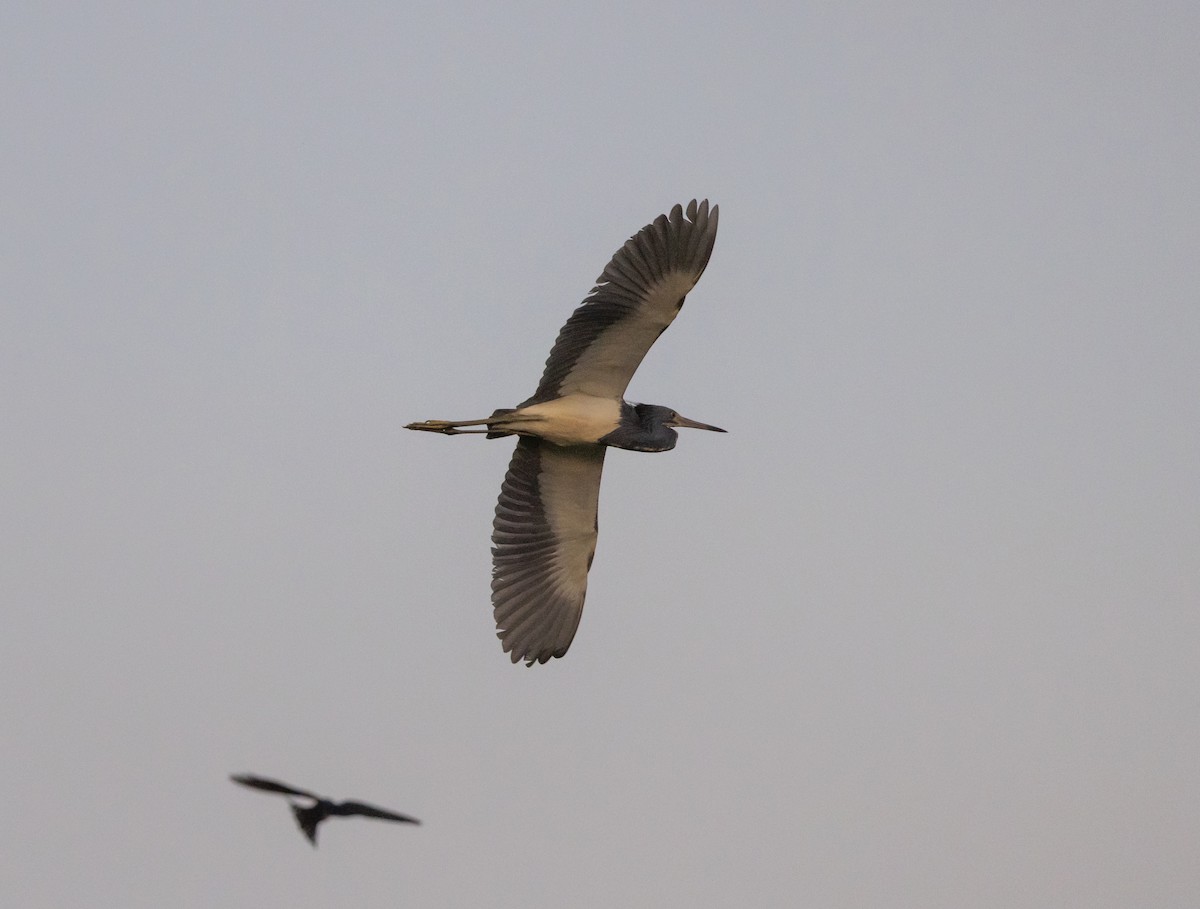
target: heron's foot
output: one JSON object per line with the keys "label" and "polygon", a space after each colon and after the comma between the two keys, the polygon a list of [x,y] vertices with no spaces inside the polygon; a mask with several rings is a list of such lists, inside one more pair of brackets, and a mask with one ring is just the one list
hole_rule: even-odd
{"label": "heron's foot", "polygon": [[442,433],[447,434],[456,434],[458,431],[450,421],[438,420],[430,420],[406,424],[405,429]]}

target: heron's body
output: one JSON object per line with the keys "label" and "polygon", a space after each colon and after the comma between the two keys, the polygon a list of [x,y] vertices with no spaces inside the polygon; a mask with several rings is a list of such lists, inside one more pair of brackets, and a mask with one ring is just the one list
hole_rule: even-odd
{"label": "heron's body", "polygon": [[574,636],[582,610],[597,533],[597,507],[604,455],[608,446],[640,451],[665,451],[675,447],[677,426],[724,431],[683,417],[667,407],[627,403],[623,397],[629,381],[651,345],[671,323],[706,267],[715,241],[718,209],[692,200],[686,212],[678,205],[635,234],[613,257],[590,294],[571,316],[558,336],[535,394],[515,408],[498,410],[484,420],[415,422],[406,428],[449,434],[486,433],[491,438],[513,435],[520,437],[501,491],[494,524],[492,600],[499,636],[513,661],[542,662],[565,654]]}
{"label": "heron's body", "polygon": [[488,426],[491,433],[504,432],[537,437],[560,446],[595,444],[597,440],[613,430],[620,422],[622,401],[581,393],[573,393],[565,396],[538,403],[530,404],[489,419]]}

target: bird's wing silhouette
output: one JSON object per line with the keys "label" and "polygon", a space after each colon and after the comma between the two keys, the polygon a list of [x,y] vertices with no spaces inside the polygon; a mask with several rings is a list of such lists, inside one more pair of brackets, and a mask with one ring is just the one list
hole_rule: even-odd
{"label": "bird's wing silhouette", "polygon": [[420,821],[412,817],[382,809],[372,805],[356,801],[346,801],[334,806],[334,813],[343,816],[351,816],[355,815],[407,823],[419,824]]}
{"label": "bird's wing silhouette", "polygon": [[604,445],[563,447],[524,436],[518,442],[501,490],[494,519],[492,600],[498,635],[513,662],[542,663],[566,653],[580,621],[597,534],[597,509],[605,449]]}
{"label": "bird's wing silhouette", "polygon": [[230,779],[235,782],[248,787],[275,793],[298,796],[319,800],[319,796],[309,792],[292,787],[277,781],[248,774],[231,775]]}
{"label": "bird's wing silhouette", "polygon": [[521,406],[575,393],[620,399],[649,348],[674,319],[686,296],[702,275],[714,246],[718,220],[718,207],[691,201],[685,214],[680,204],[639,231],[617,251],[592,290],[562,328],[550,354],[536,393]]}

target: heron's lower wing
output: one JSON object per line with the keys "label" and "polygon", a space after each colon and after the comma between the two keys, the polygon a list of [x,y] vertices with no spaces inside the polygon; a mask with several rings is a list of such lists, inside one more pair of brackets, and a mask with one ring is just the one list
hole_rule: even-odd
{"label": "heron's lower wing", "polygon": [[714,246],[718,220],[718,207],[693,200],[685,211],[680,204],[642,229],[617,251],[598,279],[596,286],[563,326],[554,344],[535,394],[521,406],[577,392],[604,398],[621,398],[645,354],[674,318],[705,269]]}
{"label": "heron's lower wing", "polygon": [[407,823],[419,824],[420,821],[412,817],[385,810],[372,805],[355,801],[345,801],[335,808],[337,814],[346,816],[355,815]]}
{"label": "heron's lower wing", "polygon": [[247,774],[229,776],[231,780],[245,786],[264,791],[288,795],[292,795],[310,798],[316,800],[320,798],[309,792],[294,788],[278,781]]}
{"label": "heron's lower wing", "polygon": [[513,662],[542,663],[566,653],[580,621],[597,534],[597,509],[605,446],[594,445],[564,447],[525,436],[519,440],[502,487],[494,519],[492,600],[498,635]]}

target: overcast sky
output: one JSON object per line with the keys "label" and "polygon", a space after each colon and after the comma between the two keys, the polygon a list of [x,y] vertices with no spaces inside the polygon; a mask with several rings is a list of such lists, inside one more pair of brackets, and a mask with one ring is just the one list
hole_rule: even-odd
{"label": "overcast sky", "polygon": [[[0,552],[0,904],[16,907],[779,907],[1193,909],[1200,896],[1200,9],[1194,2],[943,4],[240,3],[8,4],[0,15]],[[608,456],[587,609],[568,656],[531,669],[511,665],[495,637],[489,600],[491,516],[513,443],[404,432],[409,420],[477,418],[531,395],[556,332],[623,240],[657,215],[696,196],[720,204],[720,230],[709,269],[631,384],[629,395],[729,429],[728,435],[684,431],[673,453]],[[226,774],[247,771],[416,815],[423,827],[330,820],[314,853],[279,799],[230,785]]]}

